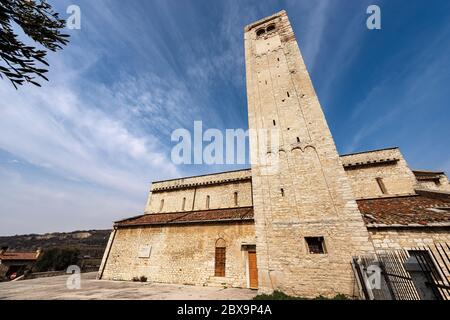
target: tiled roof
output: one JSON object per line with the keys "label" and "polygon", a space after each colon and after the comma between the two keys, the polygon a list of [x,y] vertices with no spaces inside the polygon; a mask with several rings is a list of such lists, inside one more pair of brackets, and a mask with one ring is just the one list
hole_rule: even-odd
{"label": "tiled roof", "polygon": [[37,253],[35,252],[5,252],[1,254],[0,255],[0,260],[5,261],[11,261],[28,260],[30,261],[37,260]]}
{"label": "tiled roof", "polygon": [[185,224],[188,223],[204,223],[209,222],[244,221],[253,220],[253,207],[243,207],[239,208],[218,209],[197,211],[183,212],[169,213],[147,214],[132,218],[119,221],[114,224],[119,227],[130,226],[153,225]]}
{"label": "tiled roof", "polygon": [[[413,226],[450,226],[450,200],[426,197],[421,195],[411,195],[409,196],[402,196],[357,200],[358,206],[368,227],[377,227],[388,226],[392,227]],[[118,227],[124,227],[150,225],[166,225],[196,223],[225,222],[253,221],[253,207],[244,207],[242,208],[233,208],[184,212],[169,213],[147,214],[119,221],[114,224]]]}
{"label": "tiled roof", "polygon": [[422,170],[412,170],[414,174],[425,174],[423,175],[430,174],[446,174],[442,171],[438,171]]}
{"label": "tiled roof", "polygon": [[343,160],[343,166],[345,169],[350,168],[357,168],[369,166],[383,165],[386,164],[394,164],[400,160],[397,158],[387,158],[385,159],[372,159],[359,162],[344,162]]}
{"label": "tiled roof", "polygon": [[403,196],[383,198],[357,200],[358,206],[368,227],[387,226],[433,226],[446,225],[450,226],[450,200],[431,198],[420,195],[414,195],[412,196]]}

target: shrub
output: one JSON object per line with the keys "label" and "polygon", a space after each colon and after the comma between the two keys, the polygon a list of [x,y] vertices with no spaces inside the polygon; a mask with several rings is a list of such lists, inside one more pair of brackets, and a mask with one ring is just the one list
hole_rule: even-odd
{"label": "shrub", "polygon": [[253,300],[348,300],[348,297],[342,294],[338,294],[333,298],[329,298],[322,296],[321,295],[317,297],[312,299],[301,297],[292,296],[288,295],[283,292],[279,291],[275,291],[271,294],[264,294],[258,295],[253,298]]}
{"label": "shrub", "polygon": [[279,291],[275,291],[271,294],[261,294],[254,297],[253,300],[304,300],[304,298],[297,297],[291,296],[288,295],[283,292]]}
{"label": "shrub", "polygon": [[141,276],[140,279],[141,282],[147,282],[147,277],[143,276]]}
{"label": "shrub", "polygon": [[67,269],[71,265],[75,265],[79,264],[79,250],[70,248],[53,248],[51,249],[45,250],[34,266],[34,270],[37,272],[56,271],[63,271]]}

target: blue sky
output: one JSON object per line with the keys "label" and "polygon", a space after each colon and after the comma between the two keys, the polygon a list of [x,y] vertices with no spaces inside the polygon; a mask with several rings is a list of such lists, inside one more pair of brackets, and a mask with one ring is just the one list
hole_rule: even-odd
{"label": "blue sky", "polygon": [[[399,145],[412,168],[450,171],[449,125],[450,73],[450,1],[416,1],[307,0],[264,1],[144,0],[123,1],[115,0],[50,1],[64,15],[68,4],[79,4],[82,13],[81,30],[71,30],[71,43],[65,50],[49,56],[51,66],[50,81],[41,88],[26,86],[16,92],[7,81],[0,81],[0,235],[65,231],[111,227],[113,220],[142,213],[151,181],[181,176],[236,169],[243,166],[177,166],[170,162],[171,132],[178,128],[192,129],[194,120],[202,120],[204,128],[247,128],[243,32],[244,25],[283,9],[287,11],[340,154]],[[382,29],[371,31],[366,28],[366,7],[372,4],[380,5],[382,13]]]}

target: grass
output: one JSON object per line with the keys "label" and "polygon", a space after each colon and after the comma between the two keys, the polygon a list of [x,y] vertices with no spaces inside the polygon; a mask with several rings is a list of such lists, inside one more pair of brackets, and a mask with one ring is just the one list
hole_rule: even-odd
{"label": "grass", "polygon": [[312,299],[310,298],[299,297],[293,296],[288,295],[283,292],[279,291],[275,291],[271,294],[261,294],[254,297],[253,300],[348,300],[349,298],[343,294],[339,294],[337,295],[333,298],[329,298],[322,296],[321,295],[317,297]]}

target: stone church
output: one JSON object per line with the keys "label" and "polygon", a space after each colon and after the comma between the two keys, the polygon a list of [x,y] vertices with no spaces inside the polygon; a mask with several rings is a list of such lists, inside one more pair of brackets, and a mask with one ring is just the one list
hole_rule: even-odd
{"label": "stone church", "polygon": [[[145,275],[150,282],[253,288],[264,294],[277,290],[298,296],[313,297],[320,295],[333,296],[339,293],[355,296],[355,278],[351,263],[353,257],[389,249],[408,249],[419,245],[450,241],[450,184],[444,172],[416,171],[410,169],[399,148],[389,148],[343,155],[339,156],[286,13],[282,11],[245,27],[245,47],[249,127],[256,130],[276,128],[280,131],[279,170],[271,175],[264,174],[262,166],[256,163],[249,169],[153,182],[144,214],[115,222],[98,275],[98,279],[128,280]],[[250,145],[258,143],[260,136],[250,137]]]}

